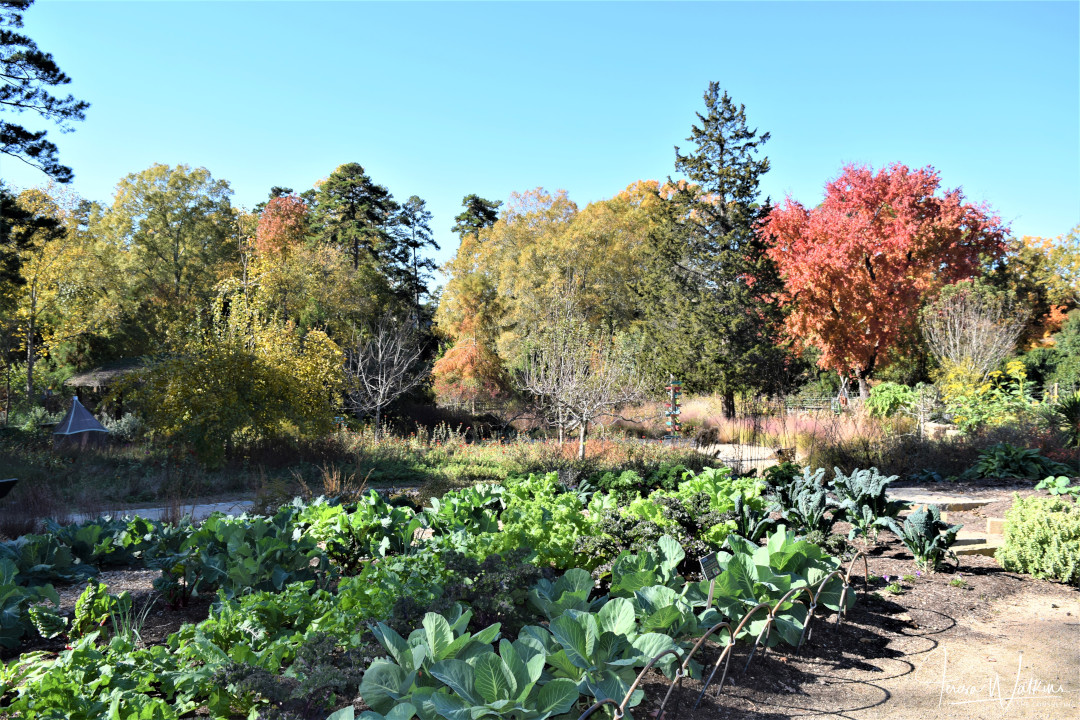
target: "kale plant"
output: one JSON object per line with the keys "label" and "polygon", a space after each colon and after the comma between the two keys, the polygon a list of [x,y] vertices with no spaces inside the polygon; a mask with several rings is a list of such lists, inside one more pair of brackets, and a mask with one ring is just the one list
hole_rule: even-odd
{"label": "kale plant", "polygon": [[920,508],[909,515],[904,522],[900,538],[909,551],[913,554],[918,565],[936,570],[947,555],[951,555],[955,561],[956,557],[951,548],[962,525],[947,526],[941,519],[940,511],[936,505],[929,505]]}

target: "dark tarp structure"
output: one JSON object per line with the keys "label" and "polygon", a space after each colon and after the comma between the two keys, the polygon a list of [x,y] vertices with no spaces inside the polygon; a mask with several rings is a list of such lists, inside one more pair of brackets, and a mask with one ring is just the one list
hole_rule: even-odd
{"label": "dark tarp structure", "polygon": [[73,397],[71,407],[54,431],[54,445],[59,446],[78,445],[84,447],[90,442],[101,442],[108,432],[79,401],[77,397]]}

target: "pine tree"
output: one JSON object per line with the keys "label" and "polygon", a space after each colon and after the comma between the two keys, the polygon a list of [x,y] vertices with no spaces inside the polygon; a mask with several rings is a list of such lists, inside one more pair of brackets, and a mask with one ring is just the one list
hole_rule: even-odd
{"label": "pine tree", "polygon": [[[69,121],[83,120],[89,103],[75,99],[71,94],[63,98],[52,95],[47,88],[70,84],[70,78],[60,70],[50,53],[42,52],[31,38],[14,30],[23,26],[22,15],[34,0],[0,0],[0,107],[3,111],[18,113],[29,111],[57,124],[62,132],[69,130]],[[75,177],[73,171],[59,162],[57,145],[46,139],[46,130],[32,131],[18,124],[0,120],[0,152],[18,159],[41,170],[61,184],[69,182]]]}
{"label": "pine tree", "polygon": [[384,269],[400,257],[400,249],[392,233],[393,219],[398,208],[389,190],[384,186],[376,184],[358,163],[348,163],[337,168],[319,187],[316,197],[315,215],[325,240],[340,247],[348,253],[356,270],[364,259],[370,258],[379,267]]}
{"label": "pine tree", "polygon": [[769,136],[747,128],[744,105],[735,105],[725,91],[722,95],[717,83],[711,83],[705,95],[706,114],[697,114],[699,125],[693,125],[689,139],[695,149],[684,155],[677,146],[675,168],[690,181],[669,182],[664,220],[650,239],[643,279],[639,286],[646,337],[654,344],[656,369],[680,377],[689,391],[721,393],[725,416],[733,416],[735,393],[753,389],[769,389],[784,375],[784,356],[775,343],[780,311],[768,300],[779,287],[779,278],[754,228],[769,206],[759,202],[759,180],[769,167],[768,158],[758,156]]}
{"label": "pine tree", "polygon": [[463,198],[462,206],[466,209],[455,217],[456,224],[450,229],[463,239],[467,235],[477,235],[481,230],[494,224],[498,218],[498,208],[503,204],[498,201],[492,201],[484,199],[475,194],[469,194]]}
{"label": "pine tree", "polygon": [[398,224],[406,246],[411,253],[411,288],[415,314],[414,319],[419,323],[420,315],[420,296],[427,293],[426,284],[436,266],[432,259],[419,256],[419,250],[428,247],[438,251],[439,247],[433,236],[430,225],[433,215],[427,208],[424,200],[414,194],[402,205],[398,219]]}

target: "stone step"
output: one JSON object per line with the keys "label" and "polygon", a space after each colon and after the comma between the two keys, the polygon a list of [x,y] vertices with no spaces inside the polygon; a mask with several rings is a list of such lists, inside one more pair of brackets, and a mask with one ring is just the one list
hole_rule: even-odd
{"label": "stone step", "polygon": [[990,538],[986,533],[964,530],[960,530],[957,534],[953,547],[983,544],[986,544]]}
{"label": "stone step", "polygon": [[889,499],[900,500],[910,503],[913,509],[927,505],[937,505],[940,511],[963,511],[975,509],[990,504],[991,500],[982,499],[958,495],[929,493],[925,492],[906,492],[902,491],[889,493]]}
{"label": "stone step", "polygon": [[1003,539],[1000,535],[974,531],[960,530],[952,547],[953,551],[958,555],[978,555],[993,556],[1002,543]]}
{"label": "stone step", "polygon": [[980,544],[954,547],[953,550],[958,555],[980,555],[993,557],[1001,545],[1000,539],[995,541],[987,542]]}

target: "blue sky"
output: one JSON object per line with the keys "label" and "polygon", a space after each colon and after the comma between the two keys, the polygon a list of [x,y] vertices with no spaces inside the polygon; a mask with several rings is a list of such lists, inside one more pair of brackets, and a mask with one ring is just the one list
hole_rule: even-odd
{"label": "blue sky", "polygon": [[[788,195],[814,205],[845,163],[934,165],[945,187],[962,187],[969,200],[988,203],[1020,235],[1059,236],[1080,222],[1080,3],[908,3],[500,3],[72,2],[40,0],[26,13],[24,30],[74,79],[69,90],[92,105],[72,134],[50,133],[76,175],[74,188],[85,197],[109,203],[117,180],[157,162],[203,166],[232,185],[236,204],[252,207],[276,184],[303,191],[344,162],[358,162],[401,201],[414,193],[427,200],[445,261],[458,244],[449,229],[466,193],[506,201],[510,193],[540,186],[565,190],[580,204],[612,196],[634,180],[673,175],[673,146],[684,145],[709,81],[716,80],[745,108],[750,124],[773,135],[765,149],[772,163],[762,189],[776,201]],[[17,188],[40,184],[41,174],[4,157],[0,174]]]}

